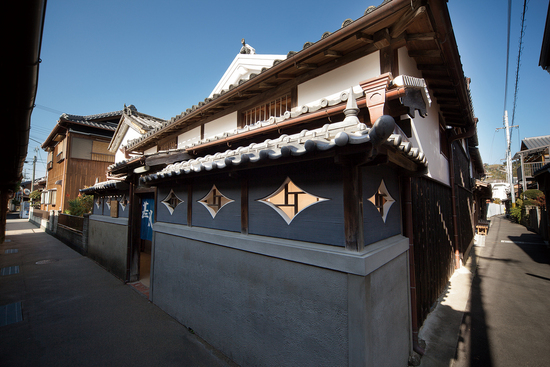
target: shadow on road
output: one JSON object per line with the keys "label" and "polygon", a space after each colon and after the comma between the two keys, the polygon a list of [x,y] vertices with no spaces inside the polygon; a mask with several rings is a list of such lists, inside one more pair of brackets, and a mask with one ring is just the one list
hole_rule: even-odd
{"label": "shadow on road", "polygon": [[456,362],[454,367],[490,367],[494,365],[491,356],[491,346],[487,330],[486,313],[483,305],[481,284],[483,276],[478,273],[473,278],[468,310],[465,314],[460,328],[457,352],[455,358]]}
{"label": "shadow on road", "polygon": [[550,264],[550,249],[544,243],[539,235],[534,233],[530,233],[526,234],[525,233],[518,236],[508,236],[509,240],[513,242],[517,246],[521,249],[534,261],[540,264]]}

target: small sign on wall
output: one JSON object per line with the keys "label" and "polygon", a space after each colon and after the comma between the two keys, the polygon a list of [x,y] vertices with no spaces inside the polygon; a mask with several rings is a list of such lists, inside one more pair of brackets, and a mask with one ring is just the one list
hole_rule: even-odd
{"label": "small sign on wall", "polygon": [[118,218],[118,201],[116,200],[111,200],[110,204],[110,216],[113,218]]}

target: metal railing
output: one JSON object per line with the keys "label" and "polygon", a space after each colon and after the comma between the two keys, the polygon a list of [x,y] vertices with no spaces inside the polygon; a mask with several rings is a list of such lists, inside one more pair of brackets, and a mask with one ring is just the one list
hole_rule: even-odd
{"label": "metal railing", "polygon": [[[524,165],[525,178],[533,178],[534,172],[541,168],[545,163],[541,162],[534,162],[530,163],[526,163],[522,164]],[[517,168],[517,176],[519,180],[522,180],[523,176],[522,175],[522,171],[521,166]]]}

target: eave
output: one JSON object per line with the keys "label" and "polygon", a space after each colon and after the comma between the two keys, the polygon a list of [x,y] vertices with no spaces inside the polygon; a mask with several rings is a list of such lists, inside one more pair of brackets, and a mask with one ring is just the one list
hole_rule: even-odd
{"label": "eave", "polygon": [[241,80],[238,85],[233,85],[214,98],[207,98],[136,141],[129,142],[128,149],[142,151],[152,147],[167,136],[194,128],[223,115],[255,103],[269,94],[274,95],[352,61],[358,58],[389,46],[395,49],[406,45],[410,57],[415,59],[432,93],[440,105],[441,112],[447,125],[455,127],[468,127],[473,124],[473,112],[469,92],[463,73],[446,3],[438,0],[430,1],[422,7],[420,1],[396,0],[384,3],[355,21],[347,20],[342,27],[333,33],[326,32],[320,40],[314,43],[306,42],[300,52],[290,52],[285,60],[274,61],[274,66],[247,80]]}

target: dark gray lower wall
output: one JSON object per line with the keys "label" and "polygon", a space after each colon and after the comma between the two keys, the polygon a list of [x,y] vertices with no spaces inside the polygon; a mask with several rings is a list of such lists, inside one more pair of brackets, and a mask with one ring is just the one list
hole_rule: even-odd
{"label": "dark gray lower wall", "polygon": [[54,233],[55,237],[59,239],[70,247],[74,249],[80,253],[85,255],[86,253],[83,242],[83,236],[81,231],[78,231],[64,225],[58,224],[55,234]]}
{"label": "dark gray lower wall", "polygon": [[182,226],[155,224],[152,287],[152,301],[241,366],[380,366],[385,365],[406,366],[409,352],[409,305],[407,251],[408,241],[400,236],[373,246],[364,253],[354,254],[328,246],[301,243],[265,237],[228,234],[226,239],[224,232],[189,228]]}
{"label": "dark gray lower wall", "polygon": [[128,220],[125,218],[112,218],[103,216],[91,215],[89,219],[88,236],[88,256],[104,267],[120,279],[125,279],[126,273],[127,244],[128,230],[127,224]]}

